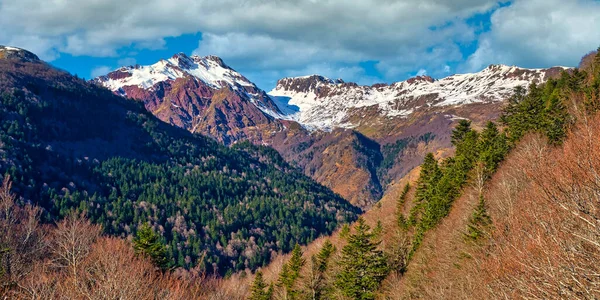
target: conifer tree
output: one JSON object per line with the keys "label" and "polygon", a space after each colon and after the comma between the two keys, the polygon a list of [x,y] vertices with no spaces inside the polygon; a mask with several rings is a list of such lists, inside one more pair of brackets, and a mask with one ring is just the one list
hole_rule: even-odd
{"label": "conifer tree", "polygon": [[490,121],[486,125],[480,136],[478,144],[479,156],[479,160],[485,164],[486,172],[488,176],[495,171],[498,165],[504,158],[509,149],[505,135],[500,133],[496,125]]}
{"label": "conifer tree", "polygon": [[464,235],[465,240],[470,241],[476,241],[483,235],[485,228],[489,226],[492,222],[491,218],[487,212],[485,201],[482,193],[479,197],[479,202],[469,219],[467,227],[467,231]]}
{"label": "conifer tree", "polygon": [[250,300],[267,300],[271,299],[273,288],[271,284],[265,292],[265,288],[267,288],[267,285],[264,280],[263,275],[261,271],[257,271],[252,285],[251,288],[251,293],[249,299]]}
{"label": "conifer tree", "polygon": [[406,219],[402,212],[405,201],[409,191],[410,191],[410,185],[408,182],[404,187],[402,192],[397,202],[396,213],[398,226],[402,229],[407,229],[408,224]]}
{"label": "conifer tree", "polygon": [[326,271],[329,259],[331,256],[336,250],[334,245],[328,240],[327,240],[317,255],[318,269],[319,271],[324,272]]}
{"label": "conifer tree", "polygon": [[467,133],[471,131],[471,121],[463,119],[461,119],[458,124],[455,128],[452,133],[451,140],[452,144],[455,146],[461,142],[464,138]]}
{"label": "conifer tree", "polygon": [[160,236],[154,232],[148,224],[144,224],[137,230],[136,236],[133,240],[134,248],[137,253],[141,255],[148,256],[156,266],[164,270],[167,268],[168,261],[167,258],[167,250],[164,244],[160,240]]}
{"label": "conifer tree", "polygon": [[342,256],[339,263],[341,269],[336,278],[336,285],[344,295],[353,299],[375,299],[375,292],[379,288],[381,281],[385,278],[389,271],[386,261],[386,257],[384,253],[378,249],[380,242],[374,241],[374,237],[369,227],[362,218],[359,218],[355,227],[355,233],[348,236],[348,244],[342,248]]}
{"label": "conifer tree", "polygon": [[295,287],[297,281],[300,276],[300,272],[305,263],[305,259],[302,257],[302,253],[301,248],[297,243],[292,251],[292,255],[289,261],[283,265],[279,277],[277,285],[282,288],[282,299],[295,299],[298,295],[298,291]]}
{"label": "conifer tree", "polygon": [[331,242],[328,239],[324,244],[319,252],[311,257],[310,263],[310,267],[305,285],[307,289],[306,294],[304,298],[313,300],[320,299],[327,299],[327,296],[329,281],[325,274],[328,266],[331,255],[335,252],[335,248]]}

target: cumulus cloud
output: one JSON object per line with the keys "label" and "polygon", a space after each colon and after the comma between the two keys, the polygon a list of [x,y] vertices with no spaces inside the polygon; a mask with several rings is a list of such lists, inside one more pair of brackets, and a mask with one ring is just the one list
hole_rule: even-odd
{"label": "cumulus cloud", "polygon": [[581,56],[588,52],[597,48],[600,42],[600,2],[592,0],[517,0],[512,5],[495,10],[491,18],[491,30],[481,36],[477,50],[468,59],[463,69],[467,71],[476,71],[487,65],[500,63],[528,67],[545,67],[555,65],[576,66]]}
{"label": "cumulus cloud", "polygon": [[[55,59],[62,53],[103,57],[118,57],[123,46],[138,49],[159,49],[165,46],[165,38],[202,31],[202,38],[195,53],[220,55],[229,64],[258,81],[271,82],[278,77],[314,71],[333,77],[356,78],[361,82],[394,81],[423,68],[433,77],[447,76],[451,66],[457,66],[456,71],[477,71],[491,63],[516,64],[527,67],[547,66],[553,64],[574,65],[580,55],[596,47],[600,37],[600,2],[592,0],[516,0],[500,8],[497,0],[235,0],[102,0],[65,1],[61,0],[34,0],[0,1],[0,43],[31,49],[46,60]],[[490,29],[482,33],[482,27],[466,20],[476,15],[492,12]],[[375,66],[380,78],[368,78],[357,65],[364,61],[379,61]],[[476,53],[463,53],[464,47],[476,43]]]}
{"label": "cumulus cloud", "polygon": [[21,0],[4,2],[0,6],[0,42],[32,49],[33,43],[26,40],[44,40],[33,49],[45,59],[53,59],[59,51],[74,55],[117,56],[119,49],[125,46],[144,48],[164,46],[164,37],[174,37],[188,33],[202,32],[205,37],[197,52],[213,51],[218,54],[233,52],[227,56],[246,63],[242,58],[252,59],[252,63],[267,68],[276,67],[296,70],[308,60],[312,64],[321,64],[327,59],[336,63],[355,62],[362,59],[385,60],[415,52],[424,52],[434,47],[443,47],[448,44],[472,41],[475,37],[472,29],[461,21],[476,13],[488,11],[497,4],[492,0],[464,0],[456,1],[434,0],[328,0],[324,1],[306,0],[223,0],[219,1],[207,0],[129,0],[87,0],[73,1],[51,0]]}

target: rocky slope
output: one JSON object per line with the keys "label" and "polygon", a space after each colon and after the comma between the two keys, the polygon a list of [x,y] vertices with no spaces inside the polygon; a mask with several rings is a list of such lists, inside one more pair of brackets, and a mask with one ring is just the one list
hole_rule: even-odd
{"label": "rocky slope", "polygon": [[204,133],[228,145],[236,141],[248,139],[257,140],[267,139],[270,133],[283,130],[284,123],[278,122],[266,112],[274,115],[282,114],[268,95],[243,76],[226,65],[220,58],[213,56],[201,57],[195,56],[189,57],[181,52],[168,59],[149,66],[137,66],[124,67],[96,79],[96,82],[123,96],[143,100],[146,108],[160,119],[170,124],[184,128],[194,133]]}
{"label": "rocky slope", "polygon": [[390,85],[378,84],[371,86],[362,86],[352,83],[346,83],[341,80],[332,80],[318,75],[281,79],[269,94],[281,105],[288,108],[296,108],[295,112],[287,114],[286,117],[312,128],[326,130],[334,128],[355,128],[364,122],[359,116],[364,117],[366,112],[391,119],[406,117],[418,110],[431,107],[453,107],[476,103],[487,103],[505,100],[517,86],[528,86],[531,82],[539,83],[544,82],[546,78],[559,74],[564,68],[538,69],[526,69],[501,65],[492,65],[478,73],[453,75],[439,80],[426,76],[418,76],[405,81],[394,83]]}
{"label": "rocky slope", "polygon": [[439,80],[422,76],[389,85],[362,86],[317,75],[281,79],[273,90],[267,94],[242,75],[229,67],[218,57],[187,56],[180,53],[167,60],[162,60],[153,65],[124,67],[94,80],[117,94],[143,101],[147,109],[163,121],[196,132],[206,134],[227,145],[246,140],[256,144],[269,145],[279,151],[286,160],[303,169],[305,173],[355,204],[366,207],[378,200],[392,180],[400,178],[420,163],[425,153],[439,151],[441,156],[450,149],[450,133],[456,119],[467,118],[474,122],[475,127],[498,117],[503,102],[516,86],[527,86],[533,82],[539,83],[560,73],[564,68],[539,69],[525,69],[500,65],[492,65],[478,73],[453,75]]}

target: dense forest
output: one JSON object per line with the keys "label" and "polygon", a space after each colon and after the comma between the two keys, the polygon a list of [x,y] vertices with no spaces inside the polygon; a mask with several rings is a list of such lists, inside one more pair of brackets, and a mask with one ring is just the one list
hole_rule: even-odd
{"label": "dense forest", "polygon": [[243,143],[229,149],[207,138],[163,124],[146,111],[141,103],[112,95],[109,91],[55,69],[36,59],[1,59],[0,67],[0,175],[12,178],[12,188],[22,202],[40,206],[42,222],[52,223],[72,214],[84,213],[93,223],[101,225],[106,234],[126,238],[134,236],[141,225],[147,225],[158,234],[160,243],[165,247],[166,262],[164,268],[199,268],[206,272],[224,274],[265,265],[275,253],[291,251],[296,244],[306,244],[321,235],[331,233],[338,225],[355,219],[360,210],[287,164],[273,149]]}

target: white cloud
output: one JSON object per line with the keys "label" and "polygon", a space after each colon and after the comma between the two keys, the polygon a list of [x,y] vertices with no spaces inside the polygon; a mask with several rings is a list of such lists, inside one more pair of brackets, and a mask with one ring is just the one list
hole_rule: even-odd
{"label": "white cloud", "polygon": [[91,70],[90,78],[96,78],[96,77],[105,75],[112,71],[112,68],[108,66],[98,66]]}
{"label": "white cloud", "polygon": [[546,67],[554,65],[576,66],[582,56],[586,53],[597,48],[600,42],[600,2],[592,0],[517,0],[512,5],[495,10],[491,18],[491,30],[480,38],[478,48],[470,57],[462,69],[466,71],[476,71],[492,63],[499,63],[529,67]]}
{"label": "white cloud", "polygon": [[[132,45],[141,48],[159,48],[164,46],[164,38],[188,33],[203,32],[205,39],[198,51],[232,52],[231,56],[252,58],[255,65],[268,68],[290,68],[295,70],[307,61],[318,64],[326,58],[335,63],[355,62],[364,58],[370,60],[390,60],[396,57],[425,52],[429,49],[456,43],[472,41],[475,37],[473,29],[460,21],[476,13],[487,11],[496,5],[495,0],[463,0],[457,1],[435,0],[329,0],[325,1],[303,0],[169,0],[130,0],[85,0],[75,1],[53,0],[22,0],[18,1],[5,1],[0,4],[0,43],[31,48],[46,59],[52,59],[58,51],[75,55],[116,56],[119,48]],[[22,40],[47,40],[32,48],[33,43]],[[234,41],[245,42],[238,45]]]}
{"label": "white cloud", "polygon": [[376,78],[364,78],[364,72],[355,67],[362,61],[379,61],[375,68],[382,74],[380,79],[390,82],[407,76],[420,69],[427,70],[429,75],[436,77],[446,76],[451,70],[446,66],[459,64],[465,60],[460,46],[478,41],[477,51],[455,71],[476,71],[491,63],[516,64],[527,67],[547,66],[555,64],[574,65],[582,54],[597,47],[600,40],[600,2],[591,0],[516,0],[509,6],[500,8],[493,12],[491,30],[480,35],[481,25],[468,25],[464,20],[478,13],[489,12],[498,7],[497,0],[265,0],[132,0],[128,1],[116,0],[30,0],[0,1],[0,43],[21,47],[34,51],[43,59],[52,60],[65,52],[73,55],[118,56],[121,47],[159,49],[165,46],[165,37],[176,37],[183,34],[202,32],[204,36],[195,53],[220,55],[232,66],[260,82],[271,82],[277,77],[313,71],[327,72],[329,76],[364,82],[380,81]]}
{"label": "white cloud", "polygon": [[427,70],[423,69],[419,69],[419,70],[416,75],[418,76],[422,76],[427,75]]}

